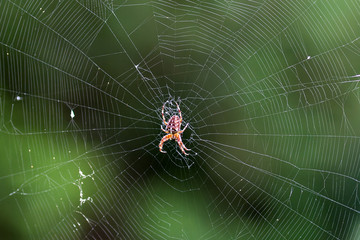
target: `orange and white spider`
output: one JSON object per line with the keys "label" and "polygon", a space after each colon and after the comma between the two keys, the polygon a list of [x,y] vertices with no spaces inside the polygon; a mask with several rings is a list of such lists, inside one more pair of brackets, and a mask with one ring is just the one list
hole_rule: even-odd
{"label": "orange and white spider", "polygon": [[165,102],[162,108],[162,113],[163,123],[164,123],[166,127],[164,130],[161,126],[161,130],[168,134],[161,139],[159,146],[159,150],[163,153],[167,152],[162,150],[164,142],[165,142],[172,139],[176,140],[183,154],[188,155],[190,155],[184,151],[190,151],[190,149],[186,148],[182,141],[181,136],[181,134],[185,131],[186,127],[187,129],[188,123],[183,130],[179,130],[181,129],[182,119],[181,111],[178,104],[175,102],[177,106],[177,108],[179,115],[172,115],[168,122],[166,122],[164,114],[164,110],[166,102]]}

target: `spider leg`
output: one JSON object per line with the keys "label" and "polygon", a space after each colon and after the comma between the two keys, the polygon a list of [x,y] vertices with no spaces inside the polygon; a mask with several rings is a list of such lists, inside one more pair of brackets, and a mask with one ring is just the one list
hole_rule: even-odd
{"label": "spider leg", "polygon": [[175,102],[177,106],[177,108],[179,115],[180,125],[181,127],[182,117],[182,116],[180,108],[177,102]]}
{"label": "spider leg", "polygon": [[[185,147],[183,143],[181,143],[181,147],[180,148],[182,151],[184,155],[189,155],[189,154],[185,152],[184,147]],[[188,148],[187,150],[189,150]]]}
{"label": "spider leg", "polygon": [[189,154],[185,152],[184,147],[183,149],[182,145],[179,145],[180,148],[184,155],[189,155]]}
{"label": "spider leg", "polygon": [[167,123],[165,119],[164,112],[165,105],[166,101],[163,105],[162,110],[162,116],[164,124],[167,125]]}
{"label": "spider leg", "polygon": [[176,140],[180,148],[184,155],[190,155],[184,151],[186,150],[188,151],[191,149],[186,148],[182,141],[181,137],[182,136],[178,135],[176,136]]}
{"label": "spider leg", "polygon": [[185,150],[190,151],[191,149],[186,148],[186,147],[182,142],[182,146]]}
{"label": "spider leg", "polygon": [[162,150],[164,142],[168,141],[168,140],[172,139],[172,134],[167,134],[169,135],[165,135],[161,140],[159,146],[159,151],[163,153],[165,153],[167,152]]}
{"label": "spider leg", "polygon": [[179,137],[182,147],[183,148],[188,151],[192,150],[187,148],[186,147],[182,141],[181,136],[179,136]]}
{"label": "spider leg", "polygon": [[188,126],[188,124],[186,124],[186,125],[183,130],[182,130],[178,132],[179,134],[183,133]]}
{"label": "spider leg", "polygon": [[164,130],[162,126],[161,125],[161,130],[165,132],[165,133],[169,133],[169,131]]}

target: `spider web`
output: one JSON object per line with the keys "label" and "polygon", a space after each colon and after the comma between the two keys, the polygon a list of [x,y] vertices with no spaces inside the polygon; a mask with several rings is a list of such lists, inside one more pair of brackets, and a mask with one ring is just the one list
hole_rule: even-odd
{"label": "spider web", "polygon": [[[359,163],[360,135],[360,100],[358,83],[360,79],[360,3],[354,0],[268,1],[151,1],[139,0],[125,1],[91,0],[66,1],[44,0],[0,0],[0,193],[2,237],[13,239],[360,239]],[[182,128],[189,124],[182,136],[183,143],[190,149],[189,156],[183,155],[174,140],[164,143],[166,154],[160,153],[158,146],[163,135],[161,109],[166,100],[166,119],[177,113],[175,102],[179,104],[183,118]]]}

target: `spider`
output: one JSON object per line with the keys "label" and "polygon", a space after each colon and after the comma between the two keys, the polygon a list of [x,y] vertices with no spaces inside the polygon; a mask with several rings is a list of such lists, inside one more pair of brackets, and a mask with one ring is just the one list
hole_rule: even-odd
{"label": "spider", "polygon": [[187,128],[188,124],[186,124],[185,128],[182,130],[180,130],[182,122],[182,118],[181,111],[178,104],[175,102],[177,106],[177,108],[179,115],[172,115],[168,122],[166,122],[164,114],[164,110],[166,102],[165,102],[162,108],[162,113],[163,123],[164,123],[166,127],[164,130],[162,126],[161,125],[161,130],[168,134],[161,139],[159,146],[159,150],[163,153],[167,152],[162,150],[164,142],[165,142],[172,139],[176,140],[183,154],[188,155],[190,155],[184,151],[190,151],[190,149],[186,148],[182,141],[181,136],[181,135],[185,130]]}

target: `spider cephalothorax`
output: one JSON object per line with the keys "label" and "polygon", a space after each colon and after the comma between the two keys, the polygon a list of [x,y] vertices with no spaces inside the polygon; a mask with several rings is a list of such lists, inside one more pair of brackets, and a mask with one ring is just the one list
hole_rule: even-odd
{"label": "spider cephalothorax", "polygon": [[159,147],[160,152],[165,153],[167,152],[162,150],[163,144],[168,140],[175,139],[177,142],[183,154],[187,155],[189,154],[184,151],[188,151],[191,149],[186,148],[182,141],[181,136],[181,135],[185,130],[187,128],[188,124],[185,126],[183,130],[179,130],[181,129],[182,119],[181,111],[178,104],[176,103],[179,115],[180,116],[176,115],[171,116],[168,122],[166,122],[164,114],[165,102],[162,108],[162,113],[163,123],[164,123],[166,127],[164,130],[161,126],[162,131],[163,131],[168,134],[164,136],[161,140]]}

